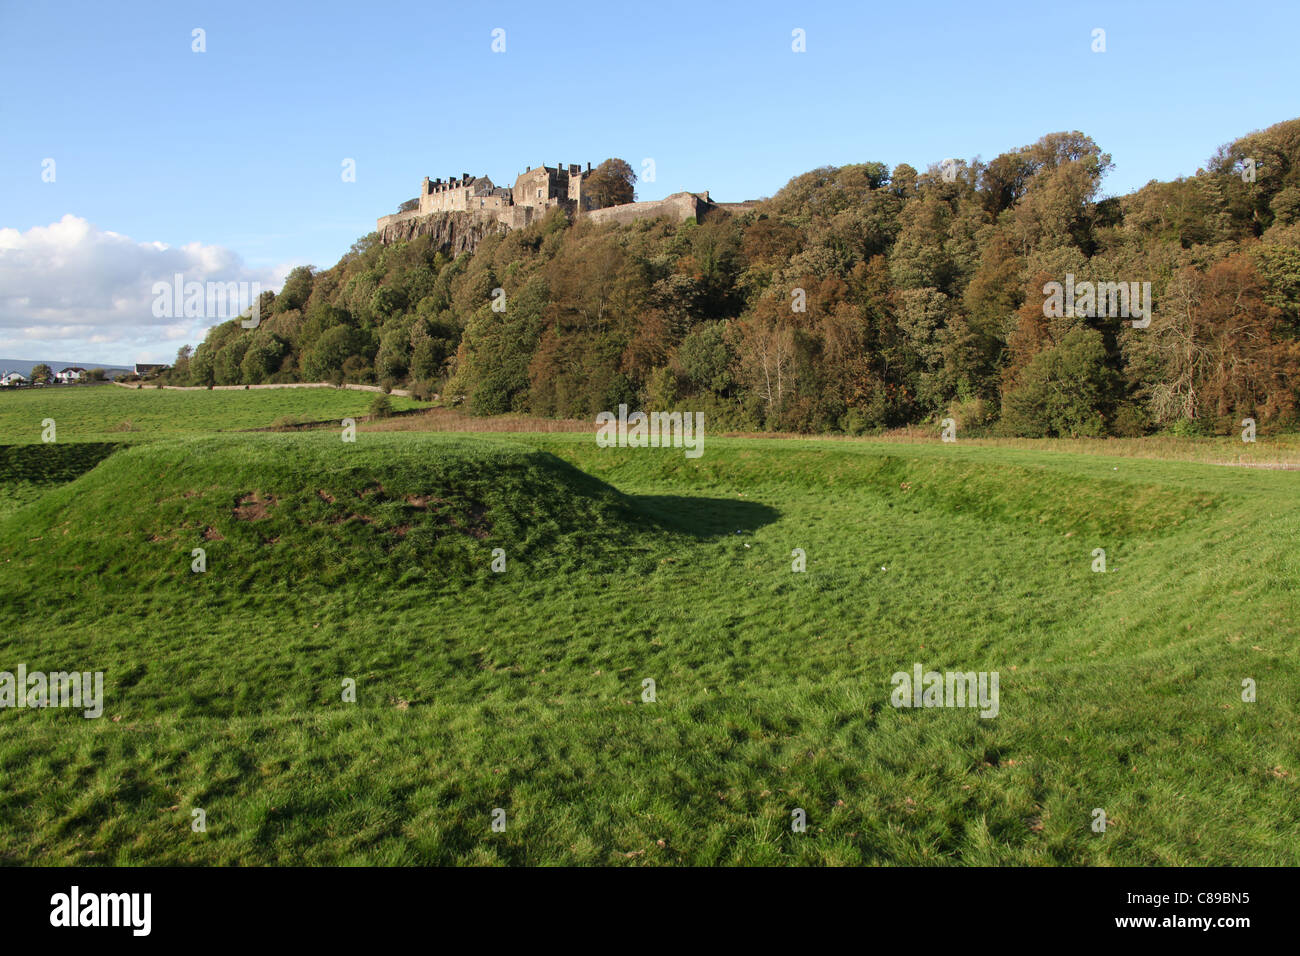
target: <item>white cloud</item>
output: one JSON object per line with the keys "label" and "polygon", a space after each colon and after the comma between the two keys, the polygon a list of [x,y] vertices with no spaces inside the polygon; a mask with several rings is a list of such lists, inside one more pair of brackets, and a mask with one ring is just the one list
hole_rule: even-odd
{"label": "white cloud", "polygon": [[174,248],[160,242],[141,242],[101,228],[69,213],[56,223],[22,232],[11,228],[0,228],[0,356],[11,358],[75,358],[125,364],[135,361],[171,361],[180,343],[199,344],[207,328],[221,320],[208,318],[154,317],[154,282],[172,283],[177,272],[188,282],[258,282],[263,290],[278,290],[292,265],[251,269],[232,249],[195,242]]}

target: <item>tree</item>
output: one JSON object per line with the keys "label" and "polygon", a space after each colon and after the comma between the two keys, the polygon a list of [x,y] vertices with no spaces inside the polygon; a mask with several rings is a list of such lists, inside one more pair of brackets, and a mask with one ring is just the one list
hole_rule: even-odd
{"label": "tree", "polygon": [[43,363],[32,366],[30,378],[33,383],[47,383],[52,377],[52,369],[46,364]]}
{"label": "tree", "polygon": [[309,380],[315,381],[330,380],[332,373],[342,373],[346,360],[357,353],[360,347],[359,336],[356,330],[344,325],[337,325],[324,332],[303,358],[303,371]]}
{"label": "tree", "polygon": [[1203,272],[1189,266],[1176,274],[1150,327],[1130,340],[1134,359],[1149,364],[1151,414],[1157,424],[1204,419],[1221,421],[1243,415],[1271,418],[1291,416],[1295,408],[1295,388],[1300,372],[1300,345],[1283,333],[1282,312],[1268,302],[1269,293],[1248,253],[1235,253]]}
{"label": "tree", "polygon": [[734,324],[731,329],[738,361],[738,369],[747,386],[761,397],[768,427],[772,428],[778,423],[788,397],[796,382],[795,363],[795,337],[792,323],[780,312],[785,300],[764,299],[758,313]]}
{"label": "tree", "polygon": [[304,309],[311,295],[314,275],[314,268],[310,266],[301,266],[293,269],[287,276],[281,291],[274,301],[274,311],[279,312]]}
{"label": "tree", "polygon": [[584,202],[590,209],[596,209],[633,202],[635,198],[634,187],[637,178],[630,165],[622,159],[612,158],[606,160],[584,177],[582,187]]}
{"label": "tree", "polygon": [[1099,436],[1105,432],[1105,411],[1112,405],[1118,378],[1107,365],[1107,356],[1101,333],[1094,329],[1081,326],[1066,333],[1059,344],[1036,354],[1019,377],[1017,386],[1003,396],[1003,423],[1012,434],[1027,437],[1064,436]]}
{"label": "tree", "polygon": [[677,351],[677,360],[689,383],[699,391],[723,394],[732,386],[733,380],[731,371],[735,358],[727,342],[724,324],[720,322],[710,322],[702,325],[691,331],[681,342]]}

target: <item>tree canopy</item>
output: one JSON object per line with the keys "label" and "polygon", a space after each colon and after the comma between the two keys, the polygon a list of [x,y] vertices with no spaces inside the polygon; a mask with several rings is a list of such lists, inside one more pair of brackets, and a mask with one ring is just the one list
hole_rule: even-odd
{"label": "tree canopy", "polygon": [[[619,405],[705,410],[718,427],[856,432],[956,418],[960,424],[1021,435],[1137,434],[1163,428],[1228,431],[1246,416],[1277,426],[1295,425],[1300,385],[1300,120],[1291,120],[1224,145],[1195,176],[1150,184],[1126,196],[1106,197],[1101,188],[1112,159],[1081,131],[1054,133],[988,160],[945,161],[924,169],[874,162],[817,169],[795,177],[776,195],[736,214],[717,213],[704,222],[658,220],[603,226],[557,209],[525,229],[488,237],[472,252],[450,257],[426,236],[387,246],[365,236],[330,270],[294,269],[279,294],[264,293],[259,327],[224,322],[168,374],[177,383],[227,384],[308,380],[375,382],[461,396],[471,412],[586,417]],[[1146,324],[1103,310],[1049,314],[1045,287],[1068,278],[1080,288],[1148,285],[1153,309]],[[626,162],[611,158],[594,170],[583,188],[596,207],[632,201],[636,177]]]}

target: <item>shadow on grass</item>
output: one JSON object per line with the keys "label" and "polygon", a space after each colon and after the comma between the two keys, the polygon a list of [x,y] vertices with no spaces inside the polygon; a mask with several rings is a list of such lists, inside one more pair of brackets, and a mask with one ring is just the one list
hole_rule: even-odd
{"label": "shadow on grass", "polygon": [[112,442],[64,442],[15,445],[0,445],[0,482],[18,480],[53,484],[71,481],[93,468],[115,451],[120,445]]}
{"label": "shadow on grass", "polygon": [[650,521],[664,530],[686,534],[699,539],[704,539],[740,533],[747,534],[780,518],[780,511],[756,502],[721,498],[663,495],[636,495],[631,498],[638,510]]}

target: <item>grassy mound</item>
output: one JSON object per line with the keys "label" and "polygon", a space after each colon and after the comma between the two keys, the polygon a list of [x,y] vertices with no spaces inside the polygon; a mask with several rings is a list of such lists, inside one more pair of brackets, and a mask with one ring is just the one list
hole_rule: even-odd
{"label": "grassy mound", "polygon": [[114,442],[65,444],[49,443],[14,445],[0,445],[0,518],[39,498],[46,491],[58,484],[72,480],[94,467],[118,447]]}
{"label": "grassy mound", "polygon": [[[104,718],[32,708],[0,713],[0,863],[778,864],[1297,864],[1300,608],[1300,512],[1293,473],[980,447],[716,439],[696,461],[675,450],[597,449],[590,436],[532,436],[508,441],[362,432],[347,446],[333,433],[228,437],[125,448],[0,524],[0,667],[104,672]],[[923,668],[1000,673],[999,715],[987,719],[971,708],[895,708],[891,675]],[[208,572],[189,571],[194,546],[207,547]],[[492,547],[508,551],[507,573],[489,571]],[[192,809],[206,810],[208,832],[190,831]],[[507,809],[507,831],[489,829],[495,808]],[[807,811],[807,832],[791,831],[794,809]],[[1094,809],[1105,809],[1108,831],[1092,831]]]}
{"label": "grassy mound", "polygon": [[[249,595],[350,584],[458,584],[492,575],[493,550],[502,549],[510,573],[554,572],[573,565],[598,563],[627,543],[641,518],[623,495],[551,455],[506,442],[448,438],[431,441],[401,436],[364,436],[347,444],[332,432],[301,435],[251,435],[160,443],[121,450],[93,471],[54,490],[0,529],[0,563],[13,590],[99,592],[110,595],[182,590],[193,599],[210,592]],[[191,566],[202,548],[207,570],[199,574]]]}

